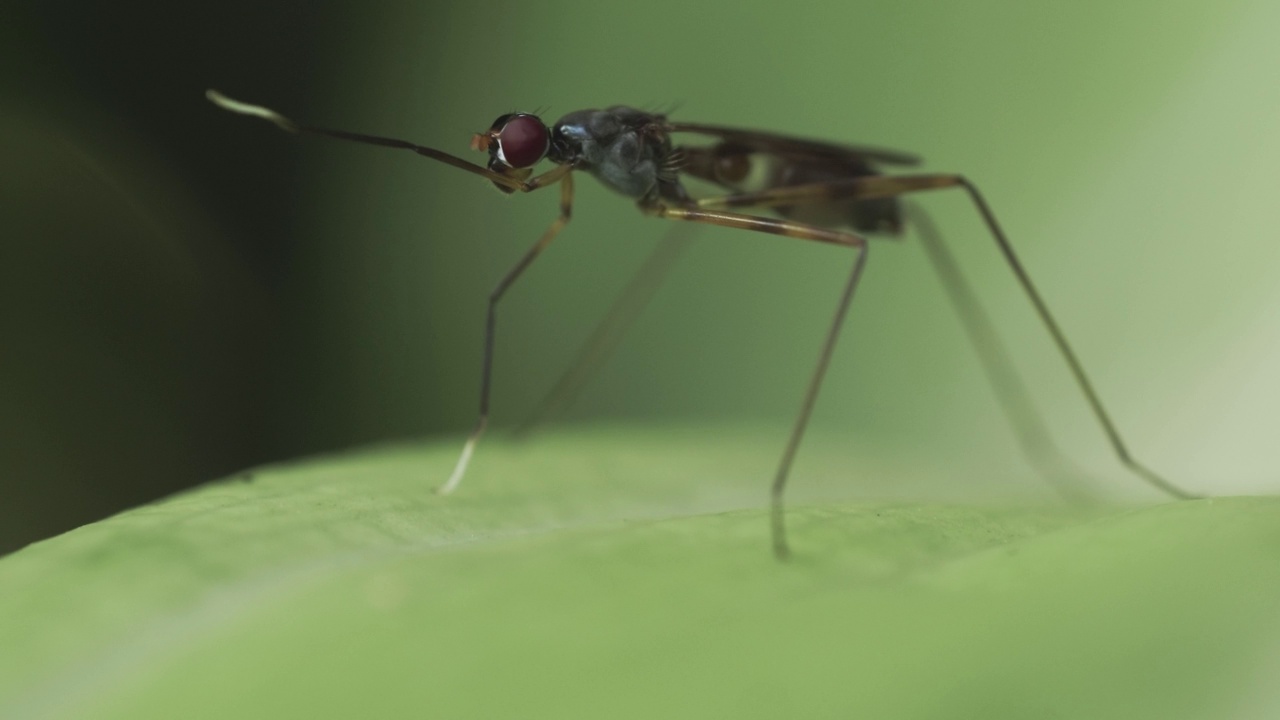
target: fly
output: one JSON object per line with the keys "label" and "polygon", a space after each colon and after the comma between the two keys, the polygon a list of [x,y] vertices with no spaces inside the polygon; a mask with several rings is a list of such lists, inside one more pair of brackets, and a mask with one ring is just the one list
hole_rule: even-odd
{"label": "fly", "polygon": [[[663,114],[622,106],[571,112],[548,127],[537,114],[506,113],[471,138],[470,149],[489,154],[483,166],[432,148],[397,139],[304,125],[263,107],[236,101],[210,90],[207,98],[224,110],[268,120],[287,132],[316,135],[410,151],[489,180],[503,193],[526,193],[558,185],[560,194],[559,215],[489,294],[478,419],[449,478],[436,491],[445,495],[457,489],[488,423],[497,306],[501,298],[571,220],[575,171],[588,173],[610,189],[634,200],[642,215],[669,220],[722,226],[847,247],[854,257],[791,432],[770,487],[772,547],[779,560],[790,556],[785,523],[784,498],[789,474],[866,262],[870,232],[900,236],[909,215],[981,361],[1028,457],[1043,468],[1059,458],[991,326],[928,217],[902,200],[905,196],[930,190],[959,189],[967,195],[1054,343],[1120,463],[1140,479],[1171,497],[1196,498],[1134,458],[1080,362],[978,188],[963,175],[938,173],[882,174],[883,166],[914,166],[921,160],[910,153],[824,142],[753,130],[673,121]],[[720,194],[694,198],[683,185],[688,176],[721,188]],[[709,145],[675,144],[677,134],[710,138]],[[535,175],[534,168],[545,159],[555,167]]]}

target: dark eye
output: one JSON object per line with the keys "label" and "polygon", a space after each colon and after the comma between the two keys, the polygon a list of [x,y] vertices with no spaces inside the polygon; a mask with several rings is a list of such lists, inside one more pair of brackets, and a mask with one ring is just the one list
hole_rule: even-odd
{"label": "dark eye", "polygon": [[531,167],[544,157],[549,147],[549,134],[546,127],[536,115],[518,114],[510,117],[499,131],[497,137],[499,157],[513,168]]}

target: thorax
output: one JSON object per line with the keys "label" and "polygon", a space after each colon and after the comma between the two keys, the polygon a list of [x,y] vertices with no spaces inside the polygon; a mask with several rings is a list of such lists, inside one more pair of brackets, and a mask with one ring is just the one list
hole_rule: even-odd
{"label": "thorax", "polygon": [[624,106],[615,106],[600,110],[582,110],[567,114],[558,120],[552,130],[552,144],[548,159],[589,172],[609,188],[626,196],[639,199],[660,191],[659,183],[675,181],[664,169],[672,148],[663,116]]}

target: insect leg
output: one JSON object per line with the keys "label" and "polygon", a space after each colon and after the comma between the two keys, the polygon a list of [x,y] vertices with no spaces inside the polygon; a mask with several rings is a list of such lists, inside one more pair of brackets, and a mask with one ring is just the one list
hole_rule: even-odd
{"label": "insect leg", "polygon": [[643,264],[635,273],[579,350],[576,358],[530,415],[516,430],[516,437],[526,437],[540,424],[554,417],[575,400],[582,388],[608,359],[631,325],[652,299],[670,270],[691,242],[691,227],[674,226],[657,244]]}
{"label": "insect leg", "polygon": [[491,292],[488,301],[479,416],[477,423],[468,438],[453,472],[446,482],[437,489],[437,494],[448,494],[456,489],[465,473],[476,444],[485,431],[488,421],[494,348],[497,304],[507,290],[551,242],[571,218],[573,195],[572,174],[564,174],[560,181],[561,189],[559,215],[545,231],[539,240],[499,282]]}
{"label": "insect leg", "polygon": [[1093,497],[1071,480],[1085,475],[1057,447],[1015,367],[1005,346],[929,215],[916,204],[906,204],[905,211],[944,290],[947,294],[972,347],[980,360],[988,381],[1025,456],[1040,473],[1065,500],[1079,504],[1091,502]]}
{"label": "insect leg", "polygon": [[786,534],[784,512],[784,493],[791,466],[802,439],[852,299],[866,263],[867,253],[867,240],[855,233],[813,226],[795,222],[720,211],[708,211],[692,208],[672,208],[654,206],[643,209],[648,213],[663,218],[711,224],[847,246],[856,249],[855,260],[837,305],[835,316],[826,337],[785,450],[771,486],[771,520],[773,549],[777,559],[784,560],[791,555]]}
{"label": "insect leg", "polygon": [[1147,483],[1173,497],[1187,499],[1198,497],[1168,481],[1133,457],[1088,377],[1082,365],[1018,257],[990,207],[975,185],[963,176],[951,174],[919,174],[888,176],[863,176],[821,183],[772,188],[766,190],[700,199],[697,206],[704,208],[767,207],[837,199],[865,199],[897,196],[934,189],[959,188],[964,190],[978,211],[1004,258],[1058,349],[1119,461],[1129,470]]}

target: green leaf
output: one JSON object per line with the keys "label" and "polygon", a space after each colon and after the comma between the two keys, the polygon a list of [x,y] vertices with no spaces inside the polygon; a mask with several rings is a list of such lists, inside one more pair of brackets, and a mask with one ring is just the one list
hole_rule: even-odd
{"label": "green leaf", "polygon": [[[641,431],[624,428],[547,437],[523,446],[487,439],[458,495],[442,499],[429,492],[450,470],[458,445],[377,449],[255,471],[90,525],[0,559],[0,718],[649,718],[664,717],[875,718],[1205,718],[1277,709],[1261,664],[1273,650],[1280,593],[1280,499],[1230,498],[1081,512],[1020,502],[1012,506],[850,501],[828,488],[809,491],[788,514],[797,557],[783,565],[770,556],[763,493],[781,438],[747,431]],[[880,465],[837,443],[814,442],[798,470],[796,487],[859,475],[873,493],[911,472]]]}

